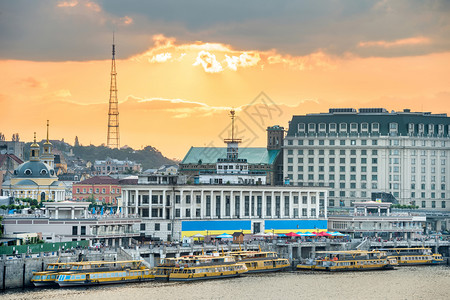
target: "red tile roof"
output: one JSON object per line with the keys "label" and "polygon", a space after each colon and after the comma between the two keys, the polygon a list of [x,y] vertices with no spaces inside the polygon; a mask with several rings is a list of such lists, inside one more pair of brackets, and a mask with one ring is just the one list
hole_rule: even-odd
{"label": "red tile roof", "polygon": [[96,176],[82,181],[76,184],[108,184],[115,185],[119,184],[119,180],[111,177],[109,176]]}

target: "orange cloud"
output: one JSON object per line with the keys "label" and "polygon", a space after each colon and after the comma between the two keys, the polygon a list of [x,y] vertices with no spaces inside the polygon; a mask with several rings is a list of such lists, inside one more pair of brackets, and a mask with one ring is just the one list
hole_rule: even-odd
{"label": "orange cloud", "polygon": [[120,18],[121,23],[123,23],[125,25],[129,25],[133,23],[133,19],[131,17],[127,16]]}
{"label": "orange cloud", "polygon": [[382,40],[380,41],[374,41],[360,42],[357,47],[378,47],[389,48],[403,46],[408,46],[419,45],[430,44],[431,42],[432,41],[428,38],[424,37],[412,37],[414,38],[409,38],[396,40],[391,42]]}
{"label": "orange cloud", "polygon": [[[243,51],[233,49],[231,46],[218,43],[206,43],[198,42],[190,44],[176,44],[176,39],[166,37],[163,35],[155,35],[153,38],[155,46],[145,52],[132,57],[131,59],[137,61],[146,61],[153,63],[171,62],[176,60],[180,61],[187,54],[189,59],[193,59],[193,66],[197,66],[201,65],[206,73],[218,73],[228,69],[236,71],[240,68],[245,68],[259,66],[263,69],[265,64],[280,64],[292,69],[301,70],[310,70],[315,68],[332,69],[336,67],[338,59],[320,51],[304,56],[299,56],[281,55],[276,50],[266,51],[247,50]],[[179,55],[178,59],[174,58]]]}
{"label": "orange cloud", "polygon": [[225,55],[225,60],[229,68],[235,71],[237,71],[238,66],[239,67],[245,67],[254,66],[258,64],[258,63],[261,59],[259,54],[257,53],[255,53],[245,52],[238,56],[231,56]]}
{"label": "orange cloud", "polygon": [[77,0],[74,0],[70,1],[60,1],[57,3],[57,7],[74,7],[78,5],[78,1]]}
{"label": "orange cloud", "polygon": [[223,68],[221,64],[216,60],[216,55],[212,54],[209,52],[203,50],[199,52],[195,62],[194,62],[193,66],[201,65],[206,73],[217,73],[223,71]]}
{"label": "orange cloud", "polygon": [[165,62],[171,59],[172,58],[172,54],[168,52],[164,52],[156,55],[151,58],[150,62],[155,63],[155,62],[160,63]]}
{"label": "orange cloud", "polygon": [[84,5],[88,8],[95,12],[97,12],[97,13],[102,11],[101,7],[96,3],[91,1],[87,1]]}

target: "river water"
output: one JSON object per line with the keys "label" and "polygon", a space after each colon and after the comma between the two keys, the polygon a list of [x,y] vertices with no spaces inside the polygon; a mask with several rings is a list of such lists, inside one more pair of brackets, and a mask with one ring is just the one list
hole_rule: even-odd
{"label": "river water", "polygon": [[147,299],[300,299],[431,299],[450,299],[450,266],[421,266],[419,267],[402,267],[395,270],[336,273],[320,273],[304,271],[251,275],[230,279],[185,283],[171,283],[149,282],[132,284],[62,289],[34,289],[9,291],[0,295],[0,299],[41,299],[45,300],[58,299],[94,300],[101,299],[130,299],[134,300]]}

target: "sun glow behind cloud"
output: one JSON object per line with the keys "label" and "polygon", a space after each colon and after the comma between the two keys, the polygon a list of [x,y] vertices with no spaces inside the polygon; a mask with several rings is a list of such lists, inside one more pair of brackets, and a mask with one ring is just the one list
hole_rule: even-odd
{"label": "sun glow behind cloud", "polygon": [[361,42],[357,45],[360,47],[379,47],[388,48],[404,46],[411,46],[428,44],[432,43],[430,38],[422,37],[414,37],[412,38],[400,39],[393,41],[382,41],[384,40],[377,41],[373,41]]}
{"label": "sun glow behind cloud", "polygon": [[[213,139],[216,146],[222,146],[217,136],[229,125],[228,110],[233,107],[242,118],[245,114],[246,109],[261,91],[266,92],[283,113],[281,117],[271,118],[266,125],[278,124],[287,127],[289,119],[295,114],[327,111],[331,107],[342,107],[383,106],[389,109],[402,109],[408,107],[418,112],[422,109],[435,112],[448,112],[443,108],[450,95],[448,88],[450,53],[433,54],[426,56],[395,58],[366,58],[351,56],[336,57],[320,50],[301,56],[282,54],[276,50],[260,51],[253,49],[237,49],[227,44],[202,42],[178,43],[176,39],[155,34],[153,46],[144,52],[125,59],[117,59],[121,142],[136,147],[149,144],[159,149],[170,157],[182,158],[191,145],[206,145]],[[54,138],[64,138],[71,143],[76,134],[84,145],[105,143],[109,86],[110,57],[97,61],[63,62],[0,61],[0,81],[4,86],[0,95],[0,110],[8,112],[0,121],[2,130],[7,136],[18,131],[25,140],[30,140],[33,133],[44,119],[52,119]],[[265,130],[257,132],[254,146],[262,146],[265,142]],[[27,119],[14,128],[3,124],[17,124],[16,119]],[[409,44],[413,41],[397,41],[397,44]],[[27,109],[16,110],[19,106]],[[254,127],[247,117],[250,127]]]}

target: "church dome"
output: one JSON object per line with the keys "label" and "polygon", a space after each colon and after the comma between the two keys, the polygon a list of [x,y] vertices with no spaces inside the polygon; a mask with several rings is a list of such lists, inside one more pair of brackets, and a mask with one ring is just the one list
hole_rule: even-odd
{"label": "church dome", "polygon": [[14,172],[14,177],[19,178],[57,178],[56,174],[53,168],[42,162],[38,161],[29,161],[19,165],[19,166]]}

